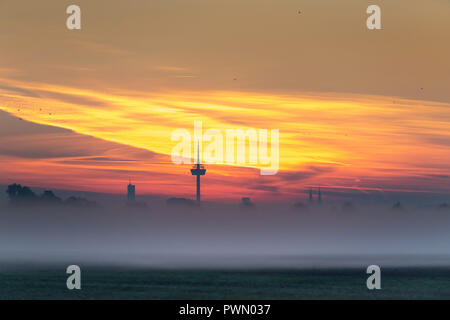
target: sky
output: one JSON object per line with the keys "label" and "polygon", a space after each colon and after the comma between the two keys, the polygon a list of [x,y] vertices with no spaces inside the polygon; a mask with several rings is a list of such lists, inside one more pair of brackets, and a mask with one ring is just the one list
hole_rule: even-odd
{"label": "sky", "polygon": [[[192,197],[195,189],[188,165],[174,165],[169,155],[176,143],[170,139],[176,129],[194,130],[194,121],[202,121],[204,129],[279,129],[279,172],[272,176],[260,176],[260,165],[208,165],[203,187],[203,199],[235,201],[244,195],[263,200],[304,199],[309,188],[321,186],[323,190],[382,194],[392,192],[450,194],[450,40],[450,4],[449,0],[407,1],[312,0],[308,1],[209,1],[203,0],[181,1],[76,1],[82,12],[82,30],[67,30],[65,9],[73,1],[48,1],[0,0],[0,164],[0,184],[19,183],[34,186],[116,193],[123,193],[130,178],[136,185],[138,193]],[[382,15],[382,30],[366,29],[367,5],[380,4]]]}

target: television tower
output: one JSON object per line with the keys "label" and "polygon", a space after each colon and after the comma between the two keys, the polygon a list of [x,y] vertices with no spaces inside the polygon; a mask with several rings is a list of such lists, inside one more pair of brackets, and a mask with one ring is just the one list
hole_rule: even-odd
{"label": "television tower", "polygon": [[206,171],[206,170],[203,165],[200,164],[200,152],[199,143],[198,141],[197,159],[197,163],[193,167],[191,170],[191,174],[197,176],[196,183],[196,192],[197,190],[196,199],[199,204],[200,202],[200,177],[201,175],[205,175]]}

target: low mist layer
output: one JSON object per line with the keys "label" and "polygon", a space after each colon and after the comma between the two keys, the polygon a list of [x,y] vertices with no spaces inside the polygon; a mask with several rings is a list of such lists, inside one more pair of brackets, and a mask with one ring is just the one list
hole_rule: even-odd
{"label": "low mist layer", "polygon": [[234,268],[254,268],[281,267],[285,268],[358,266],[372,264],[408,266],[427,265],[450,265],[450,210],[446,208],[409,208],[381,206],[377,207],[329,206],[325,205],[295,207],[260,204],[250,207],[206,203],[199,207],[184,205],[171,206],[162,201],[155,201],[146,207],[129,207],[118,201],[92,208],[28,206],[17,207],[6,204],[1,207],[0,220],[0,265],[69,263],[73,264],[125,265],[130,266],[187,268],[191,267]]}

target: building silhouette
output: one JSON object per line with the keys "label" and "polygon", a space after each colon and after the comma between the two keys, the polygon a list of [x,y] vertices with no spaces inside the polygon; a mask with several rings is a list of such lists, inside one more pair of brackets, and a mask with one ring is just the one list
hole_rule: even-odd
{"label": "building silhouette", "polygon": [[310,187],[309,194],[309,204],[313,204],[313,192],[311,188]]}
{"label": "building silhouette", "polygon": [[131,182],[128,184],[127,191],[127,199],[129,203],[135,202],[135,185],[132,185]]}
{"label": "building silhouette", "polygon": [[248,197],[243,197],[241,200],[241,204],[245,206],[249,206],[253,205],[250,198]]}
{"label": "building silhouette", "polygon": [[172,206],[193,206],[197,203],[196,202],[190,199],[173,197],[166,200],[166,204]]}
{"label": "building silhouette", "polygon": [[251,201],[250,197],[242,197],[241,199],[240,208],[252,208],[254,207],[254,203]]}
{"label": "building silhouette", "polygon": [[319,205],[322,204],[322,200],[321,189],[319,186],[318,191],[318,203]]}

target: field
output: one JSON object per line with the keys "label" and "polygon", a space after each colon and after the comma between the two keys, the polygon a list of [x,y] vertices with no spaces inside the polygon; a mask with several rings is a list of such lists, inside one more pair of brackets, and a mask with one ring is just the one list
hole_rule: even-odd
{"label": "field", "polygon": [[50,267],[46,268],[41,266],[35,268],[28,267],[0,271],[0,299],[450,299],[450,268],[394,268],[382,270],[382,290],[369,290],[365,287],[367,276],[364,269],[355,268],[349,269],[271,270],[165,270],[130,268],[118,268],[82,267],[82,289],[69,291],[66,287],[67,276],[64,268]]}

